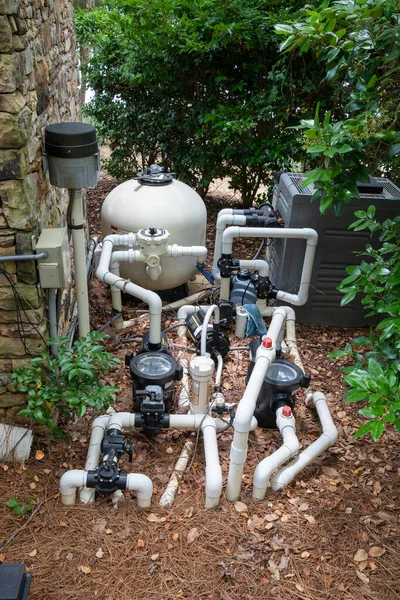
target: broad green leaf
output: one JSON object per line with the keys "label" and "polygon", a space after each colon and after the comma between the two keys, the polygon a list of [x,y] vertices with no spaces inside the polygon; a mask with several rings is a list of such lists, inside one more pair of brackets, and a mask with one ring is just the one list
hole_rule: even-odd
{"label": "broad green leaf", "polygon": [[293,32],[293,27],[287,24],[276,24],[275,26],[274,24],[274,29],[277,34],[292,34]]}
{"label": "broad green leaf", "polygon": [[354,435],[355,438],[358,438],[368,433],[369,433],[374,441],[378,440],[384,432],[385,426],[383,422],[379,420],[374,420],[376,421],[371,421],[365,424],[360,428],[358,430]]}
{"label": "broad green leaf", "polygon": [[355,297],[357,293],[358,290],[357,289],[354,289],[350,290],[345,294],[341,300],[341,306],[343,306],[347,304],[352,301]]}

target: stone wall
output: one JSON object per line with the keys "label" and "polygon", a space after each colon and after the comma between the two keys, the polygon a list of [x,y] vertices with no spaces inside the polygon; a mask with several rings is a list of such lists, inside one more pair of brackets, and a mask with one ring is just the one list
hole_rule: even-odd
{"label": "stone wall", "polygon": [[[0,0],[0,267],[7,272],[0,271],[0,421],[12,419],[24,402],[24,395],[15,392],[10,381],[10,373],[44,348],[43,338],[47,336],[45,295],[38,284],[37,267],[33,261],[1,263],[1,256],[32,253],[32,241],[43,227],[65,226],[67,199],[66,191],[52,188],[42,169],[44,126],[55,122],[80,120],[78,96],[78,75],[72,5],[68,0]],[[19,295],[23,312],[17,312],[15,293]]]}

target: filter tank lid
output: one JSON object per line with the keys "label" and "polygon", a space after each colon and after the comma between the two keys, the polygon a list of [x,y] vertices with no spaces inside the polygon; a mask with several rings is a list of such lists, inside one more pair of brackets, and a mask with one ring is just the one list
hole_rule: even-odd
{"label": "filter tank lid", "polygon": [[96,131],[95,127],[86,123],[76,122],[62,122],[47,126],[45,129],[45,148],[46,152],[49,156],[61,158],[81,158],[91,156],[98,153],[98,145]]}

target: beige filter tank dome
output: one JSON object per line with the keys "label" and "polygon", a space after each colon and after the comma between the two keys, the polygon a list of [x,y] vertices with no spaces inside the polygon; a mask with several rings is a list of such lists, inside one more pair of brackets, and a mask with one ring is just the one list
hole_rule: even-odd
{"label": "beige filter tank dome", "polygon": [[[173,178],[172,174],[163,172],[159,167],[153,165],[137,178],[125,182],[115,188],[104,200],[101,213],[103,238],[109,234],[135,232],[149,228],[161,228],[171,233],[167,243],[183,246],[205,245],[206,234],[207,212],[203,201],[199,195],[187,185]],[[197,273],[195,257],[184,257],[177,259],[160,256],[162,272],[158,280],[152,281],[146,273],[146,265],[142,263],[120,263],[120,275],[139,285],[148,289],[158,291],[171,289],[187,282]]]}

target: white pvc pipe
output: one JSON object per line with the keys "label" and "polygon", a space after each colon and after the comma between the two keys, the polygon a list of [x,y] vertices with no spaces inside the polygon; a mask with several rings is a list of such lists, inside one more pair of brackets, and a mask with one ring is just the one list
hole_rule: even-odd
{"label": "white pvc pipe", "polygon": [[215,386],[218,390],[219,388],[221,383],[221,379],[223,367],[223,360],[222,356],[219,354],[217,356],[217,367],[215,379]]}
{"label": "white pvc pipe", "polygon": [[207,311],[202,325],[201,340],[201,355],[205,357],[206,351],[207,330],[212,314],[215,313],[214,321],[217,325],[219,323],[220,313],[218,305],[214,304],[209,307]]}
{"label": "white pvc pipe", "polygon": [[180,322],[184,323],[187,317],[192,315],[196,312],[200,310],[202,308],[199,306],[189,305],[185,305],[180,307],[177,314],[177,318]]}
{"label": "white pvc pipe", "polygon": [[260,228],[238,227],[229,227],[223,232],[222,239],[222,253],[227,254],[232,254],[232,247],[234,238],[241,237],[251,237],[293,239],[306,239],[306,250],[304,258],[299,290],[297,294],[293,294],[283,291],[279,291],[277,295],[277,299],[298,306],[304,305],[307,301],[315,252],[318,241],[318,235],[315,230],[308,228]]}
{"label": "white pvc pipe", "polygon": [[251,271],[258,271],[260,276],[267,277],[269,273],[269,266],[267,262],[268,261],[256,259],[258,260],[239,260],[239,269],[248,269]]}
{"label": "white pvc pipe", "polygon": [[305,370],[299,352],[297,344],[295,327],[296,319],[294,310],[290,307],[285,307],[287,312],[286,325],[286,337],[285,341],[289,350],[289,353],[292,358],[294,363],[305,373]]}
{"label": "white pvc pipe", "polygon": [[[187,431],[194,431],[200,428],[201,423],[204,418],[204,414],[197,413],[199,414],[170,414],[170,428],[175,429]],[[213,420],[215,420],[217,431],[221,431],[225,429],[227,425],[226,421],[217,417]],[[250,423],[250,432],[257,428],[257,419],[253,416]]]}
{"label": "white pvc pipe", "polygon": [[[189,407],[189,360],[185,356],[185,352],[183,348],[179,353],[179,364],[182,366],[183,372],[181,383],[181,389],[179,394],[178,403],[178,407]],[[187,346],[186,326],[185,322],[187,317],[190,316],[200,308],[192,305],[186,305],[179,308],[177,315],[179,322],[182,326],[178,328],[178,335],[179,341],[183,346]]]}
{"label": "white pvc pipe", "polygon": [[295,419],[293,413],[288,417],[282,416],[283,406],[276,411],[276,418],[277,426],[283,438],[283,443],[278,450],[260,462],[256,467],[253,478],[253,499],[259,500],[264,499],[270,482],[270,479],[275,470],[279,468],[282,464],[295,455],[299,449],[299,441],[296,435],[295,426]]}
{"label": "white pvc pipe", "polygon": [[175,467],[167,486],[160,499],[159,504],[161,506],[168,506],[172,504],[174,500],[179,484],[179,480],[187,466],[191,453],[193,449],[193,442],[189,441],[185,441],[184,445],[178,460],[175,465]]}
{"label": "white pvc pipe", "polygon": [[60,483],[60,490],[62,503],[65,505],[74,505],[76,501],[76,497],[77,489],[86,485],[87,477],[87,472],[84,470],[69,470],[64,473],[61,478]]}
{"label": "white pvc pipe", "polygon": [[129,249],[125,250],[113,251],[111,257],[111,264],[125,262],[129,263],[138,262],[145,262],[148,258],[138,250]]}
{"label": "white pvc pipe", "polygon": [[206,260],[208,251],[206,247],[202,246],[179,246],[175,244],[168,246],[167,255],[173,258],[186,257],[188,256],[197,258],[199,263],[202,263]]}
{"label": "white pvc pipe", "polygon": [[32,430],[0,423],[0,461],[9,462],[15,461],[17,462],[28,461],[33,439]]}
{"label": "white pvc pipe", "polygon": [[212,290],[211,286],[193,294],[182,299],[171,303],[167,305],[163,306],[163,313],[168,311],[177,309],[182,306],[203,300],[210,295]]}
{"label": "white pvc pipe", "polygon": [[229,300],[230,292],[230,277],[225,277],[220,279],[220,300]]}
{"label": "white pvc pipe", "polygon": [[222,239],[223,233],[225,229],[228,225],[242,225],[242,226],[246,224],[246,215],[233,215],[232,212],[223,212],[226,210],[232,211],[232,209],[225,209],[218,214],[216,229],[216,233],[214,251],[214,256],[212,269],[212,273],[215,279],[219,281],[220,275],[218,265],[218,261],[221,257],[222,245]]}
{"label": "white pvc pipe", "polygon": [[137,505],[141,508],[149,508],[151,504],[152,495],[153,491],[153,487],[151,479],[147,476],[143,474],[139,473],[129,473],[127,476],[126,490],[136,491]]}
{"label": "white pvc pipe", "polygon": [[227,491],[227,499],[233,501],[238,499],[240,494],[242,476],[247,454],[248,436],[250,428],[250,424],[256,407],[257,399],[264,381],[265,375],[276,355],[276,342],[286,318],[286,311],[279,306],[274,312],[268,331],[268,336],[272,341],[272,347],[266,348],[261,345],[257,350],[254,367],[242,398],[239,403],[234,422],[234,435],[231,447],[230,456],[230,464],[228,476]]}
{"label": "white pvc pipe", "polygon": [[131,243],[131,240],[135,239],[133,234],[129,235],[112,235],[108,236],[104,239],[99,264],[96,273],[97,278],[104,282],[129,294],[142,300],[149,305],[150,319],[150,326],[149,339],[150,343],[156,345],[160,344],[161,338],[161,321],[162,303],[160,297],[154,292],[143,288],[127,280],[121,278],[114,274],[110,270],[110,262],[114,244],[117,245],[127,245]]}
{"label": "white pvc pipe", "polygon": [[309,406],[314,404],[321,422],[322,430],[321,436],[286,466],[279,470],[272,479],[271,484],[272,490],[276,491],[281,489],[293,481],[297,474],[310,464],[321,454],[337,441],[338,436],[338,432],[330,414],[326,399],[323,393],[319,392],[314,392],[307,397],[306,404]]}
{"label": "white pvc pipe", "polygon": [[90,331],[89,303],[88,298],[88,288],[86,270],[86,249],[84,225],[84,219],[82,193],[82,189],[73,189],[71,193],[72,208],[71,213],[72,237],[73,247],[76,290],[76,297],[78,309],[78,324],[80,337],[86,337]]}
{"label": "white pvc pipe", "polygon": [[211,416],[206,416],[203,420],[201,425],[204,441],[204,448],[206,468],[205,471],[205,489],[206,493],[205,508],[212,508],[218,505],[222,489],[222,472],[219,459],[217,440],[217,429],[215,421]]}
{"label": "white pvc pipe", "polygon": [[[96,469],[99,465],[101,453],[101,444],[111,415],[109,414],[99,416],[93,421],[87,456],[85,464],[85,471]],[[80,492],[80,501],[84,503],[93,503],[95,500],[95,489],[91,488],[83,487]]]}

